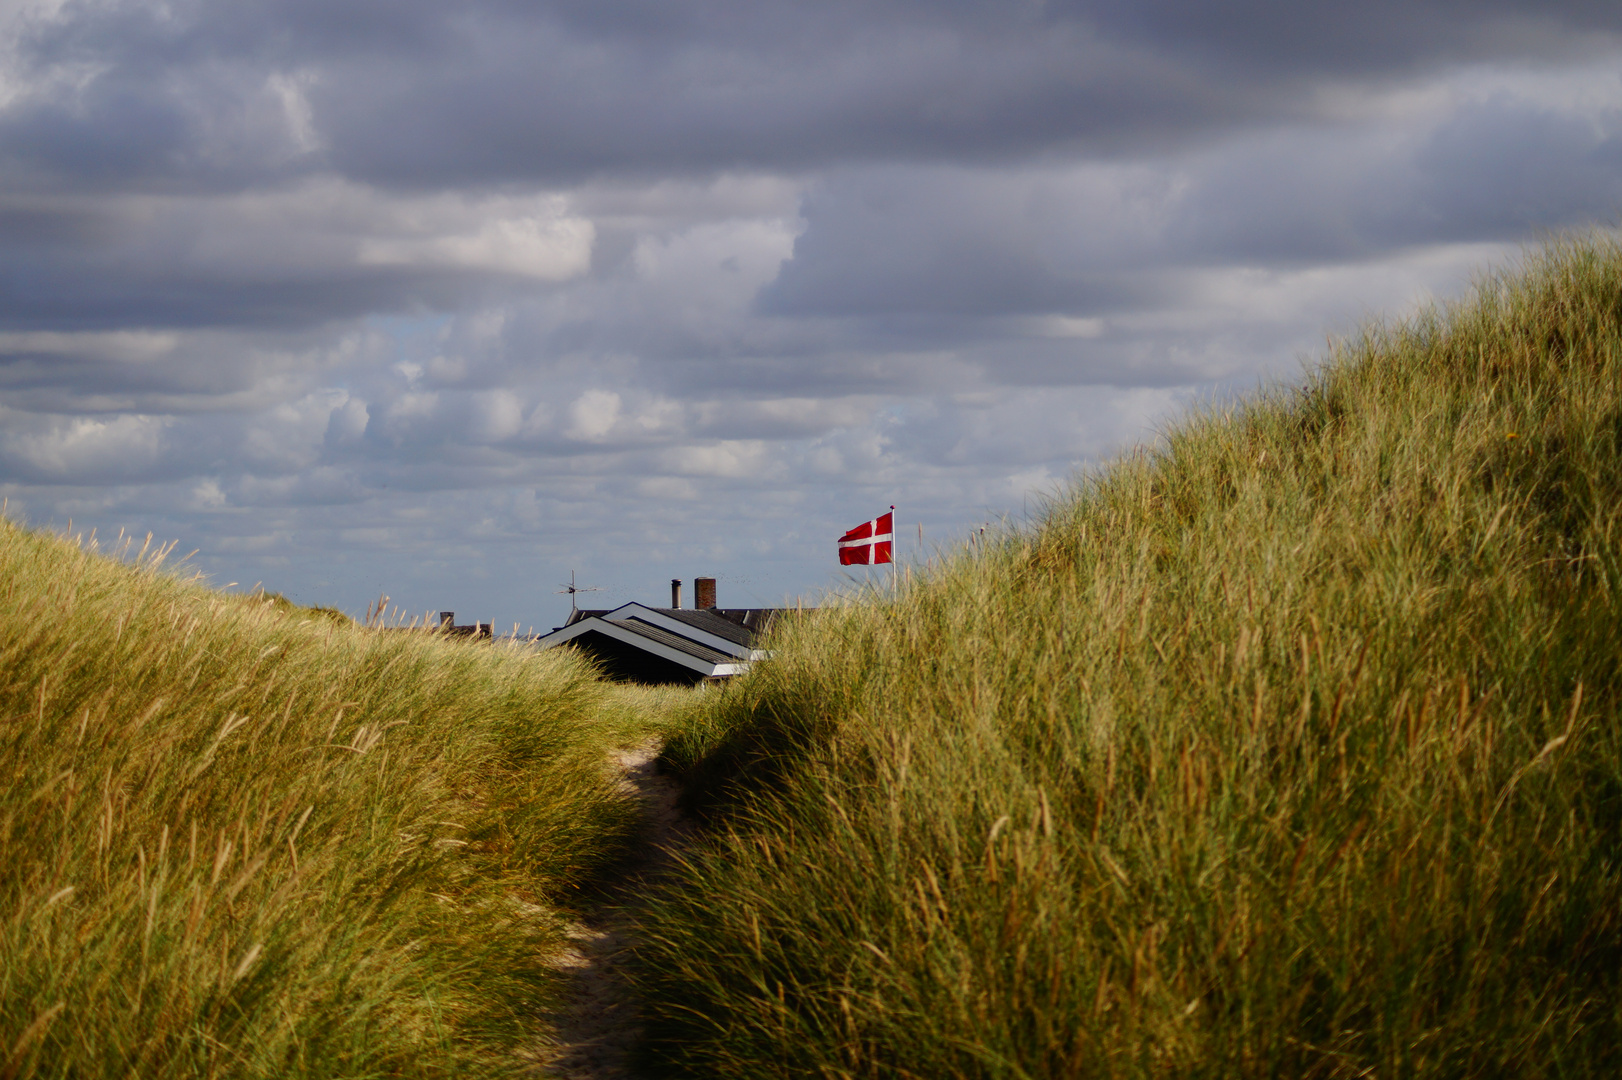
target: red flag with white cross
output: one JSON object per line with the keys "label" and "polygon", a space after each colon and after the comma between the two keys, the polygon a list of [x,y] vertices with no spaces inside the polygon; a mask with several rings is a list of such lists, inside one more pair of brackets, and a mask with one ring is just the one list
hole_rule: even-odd
{"label": "red flag with white cross", "polygon": [[839,558],[841,565],[872,565],[892,562],[893,525],[893,505],[889,512],[850,530],[839,539]]}

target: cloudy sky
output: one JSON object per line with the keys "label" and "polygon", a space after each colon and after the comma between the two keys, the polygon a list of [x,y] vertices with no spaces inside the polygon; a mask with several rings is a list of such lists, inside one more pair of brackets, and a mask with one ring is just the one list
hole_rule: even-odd
{"label": "cloudy sky", "polygon": [[360,612],[381,592],[407,609],[549,628],[568,611],[555,589],[575,570],[593,605],[667,597],[670,577],[719,576],[723,605],[764,605],[840,583],[833,539],[894,502],[907,536],[947,544],[983,521],[1020,516],[1080,467],[1146,438],[1187,404],[1298,376],[1329,335],[1463,291],[1480,271],[1558,229],[1615,224],[1622,213],[1622,4],[1600,0],[647,0],[0,0],[0,495],[29,523],[171,538],[214,578]]}

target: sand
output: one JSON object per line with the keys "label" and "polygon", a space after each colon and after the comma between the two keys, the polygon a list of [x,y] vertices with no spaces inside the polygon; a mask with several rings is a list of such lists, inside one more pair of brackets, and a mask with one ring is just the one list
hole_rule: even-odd
{"label": "sand", "polygon": [[627,910],[640,892],[668,866],[673,855],[683,844],[693,828],[678,809],[679,786],[656,771],[657,742],[615,753],[611,763],[624,790],[641,803],[646,825],[642,838],[607,886],[596,912],[569,927],[570,947],[552,958],[553,967],[567,980],[567,1006],[544,1017],[554,1036],[536,1049],[526,1075],[564,1080],[637,1080],[639,1075],[630,1064],[631,1052],[642,1034],[639,1004],[625,973],[631,941]]}

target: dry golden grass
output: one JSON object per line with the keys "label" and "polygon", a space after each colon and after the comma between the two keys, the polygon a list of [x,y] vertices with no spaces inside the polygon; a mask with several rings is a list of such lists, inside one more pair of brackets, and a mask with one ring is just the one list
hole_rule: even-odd
{"label": "dry golden grass", "polygon": [[1601,1077],[1622,1071],[1622,427],[1622,249],[1603,237],[1562,242],[1484,284],[1471,302],[1343,343],[1302,388],[1191,416],[1150,448],[1081,481],[1036,524],[952,557],[892,595],[870,596],[785,629],[768,664],[723,695],[668,751],[720,828],[644,918],[643,970],[659,1067],[701,1077]]}
{"label": "dry golden grass", "polygon": [[382,633],[264,598],[226,596],[167,574],[153,552],[112,560],[67,540],[0,523],[0,898],[0,1077],[478,1076],[507,1071],[555,990],[543,957],[561,941],[556,908],[618,852],[635,816],[603,771],[606,750],[647,735],[634,701],[597,682],[579,659],[408,633]]}

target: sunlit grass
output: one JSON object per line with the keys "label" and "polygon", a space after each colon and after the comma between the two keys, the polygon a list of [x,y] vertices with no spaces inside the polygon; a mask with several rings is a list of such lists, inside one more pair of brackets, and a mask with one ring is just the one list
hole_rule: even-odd
{"label": "sunlit grass", "polygon": [[114,561],[71,541],[0,522],[0,936],[0,1075],[186,1077],[476,1076],[510,1072],[557,990],[543,960],[563,943],[557,908],[615,856],[635,826],[633,809],[605,771],[606,750],[649,734],[635,698],[596,681],[578,657],[442,639],[438,634],[380,632],[268,597],[228,596],[167,574],[152,553]]}
{"label": "sunlit grass", "polygon": [[1622,250],[1604,238],[1562,242],[1484,284],[1470,302],[1342,343],[1302,387],[1189,417],[1149,448],[1081,481],[1036,524],[946,560],[901,589],[785,626],[774,660],[720,696],[667,754],[719,828],[646,916],[641,960],[659,1066],[706,1077],[1612,1076],[1622,1069],[1622,628]]}

